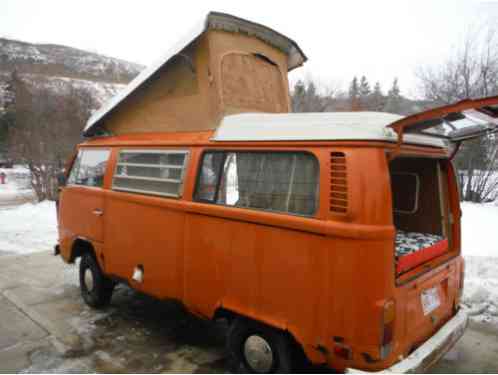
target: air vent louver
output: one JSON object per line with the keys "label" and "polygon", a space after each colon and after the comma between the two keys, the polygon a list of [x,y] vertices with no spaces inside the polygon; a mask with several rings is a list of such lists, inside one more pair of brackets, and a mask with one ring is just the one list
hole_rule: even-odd
{"label": "air vent louver", "polygon": [[343,214],[347,213],[348,203],[348,197],[347,174],[345,153],[339,152],[332,152],[330,162],[331,167],[330,172],[331,183],[330,196],[330,211]]}

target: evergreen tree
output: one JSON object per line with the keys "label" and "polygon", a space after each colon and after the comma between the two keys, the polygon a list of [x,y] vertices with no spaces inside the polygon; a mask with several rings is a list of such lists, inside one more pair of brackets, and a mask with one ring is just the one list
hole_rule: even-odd
{"label": "evergreen tree", "polygon": [[360,97],[367,98],[371,93],[371,91],[369,83],[365,76],[362,76],[360,80],[359,91],[359,93]]}
{"label": "evergreen tree", "polygon": [[359,104],[360,108],[358,109],[365,110],[370,109],[369,101],[371,93],[370,85],[368,81],[365,76],[362,76],[360,80],[359,89]]}
{"label": "evergreen tree", "polygon": [[313,99],[314,99],[317,97],[316,88],[315,84],[311,81],[310,81],[306,90],[306,95]]}
{"label": "evergreen tree", "polygon": [[353,111],[357,111],[360,109],[359,102],[359,89],[358,80],[356,76],[355,76],[351,82],[349,89],[349,97],[351,109]]}
{"label": "evergreen tree", "polygon": [[374,111],[382,111],[385,105],[385,98],[382,92],[382,90],[379,82],[377,81],[374,86],[374,89],[371,95],[370,105],[370,109]]}
{"label": "evergreen tree", "polygon": [[396,77],[393,82],[393,84],[391,88],[388,93],[388,96],[393,97],[400,97],[400,91],[398,83],[398,79]]}
{"label": "evergreen tree", "polygon": [[293,112],[323,112],[325,108],[326,101],[322,96],[317,93],[316,85],[311,80],[307,85],[300,80],[295,84],[292,96],[292,106]]}
{"label": "evergreen tree", "polygon": [[402,98],[400,94],[400,91],[397,78],[395,78],[392,86],[388,93],[386,103],[383,110],[386,112],[393,113],[402,114],[403,111],[402,106]]}
{"label": "evergreen tree", "polygon": [[293,112],[303,112],[303,104],[305,100],[306,92],[306,88],[304,83],[302,80],[298,80],[294,86],[294,89],[292,95],[292,108]]}
{"label": "evergreen tree", "polygon": [[379,81],[377,81],[374,86],[374,89],[373,94],[376,95],[383,96],[381,87]]}

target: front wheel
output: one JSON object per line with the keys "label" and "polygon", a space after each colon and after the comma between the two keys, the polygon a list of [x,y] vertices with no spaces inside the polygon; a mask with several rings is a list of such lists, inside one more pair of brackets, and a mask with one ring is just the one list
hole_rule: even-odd
{"label": "front wheel", "polygon": [[232,364],[237,372],[248,373],[289,373],[293,371],[292,350],[292,344],[290,338],[283,332],[275,330],[252,321],[237,318],[229,329],[227,342],[228,350]]}
{"label": "front wheel", "polygon": [[104,275],[93,254],[86,253],[82,255],[79,270],[80,289],[83,298],[87,305],[94,308],[101,308],[108,305],[111,299],[114,287],[114,283]]}

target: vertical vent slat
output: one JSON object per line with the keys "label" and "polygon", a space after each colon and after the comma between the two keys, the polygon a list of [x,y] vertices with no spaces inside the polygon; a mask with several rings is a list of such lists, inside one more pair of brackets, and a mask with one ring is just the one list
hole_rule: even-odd
{"label": "vertical vent slat", "polygon": [[330,158],[330,208],[331,212],[343,214],[347,213],[348,205],[348,185],[346,159],[345,154],[341,152],[332,152]]}

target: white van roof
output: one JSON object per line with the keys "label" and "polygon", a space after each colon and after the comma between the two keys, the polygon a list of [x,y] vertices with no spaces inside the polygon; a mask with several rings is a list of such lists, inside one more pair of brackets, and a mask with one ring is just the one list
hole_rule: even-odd
{"label": "white van roof", "polygon": [[[403,116],[389,113],[375,112],[334,112],[330,113],[289,113],[283,114],[249,113],[225,116],[213,137],[212,141],[319,141],[342,140],[360,140],[397,142],[397,134],[387,126],[403,118]],[[447,147],[442,139],[416,134],[405,134],[403,143],[426,145],[437,147]]]}

